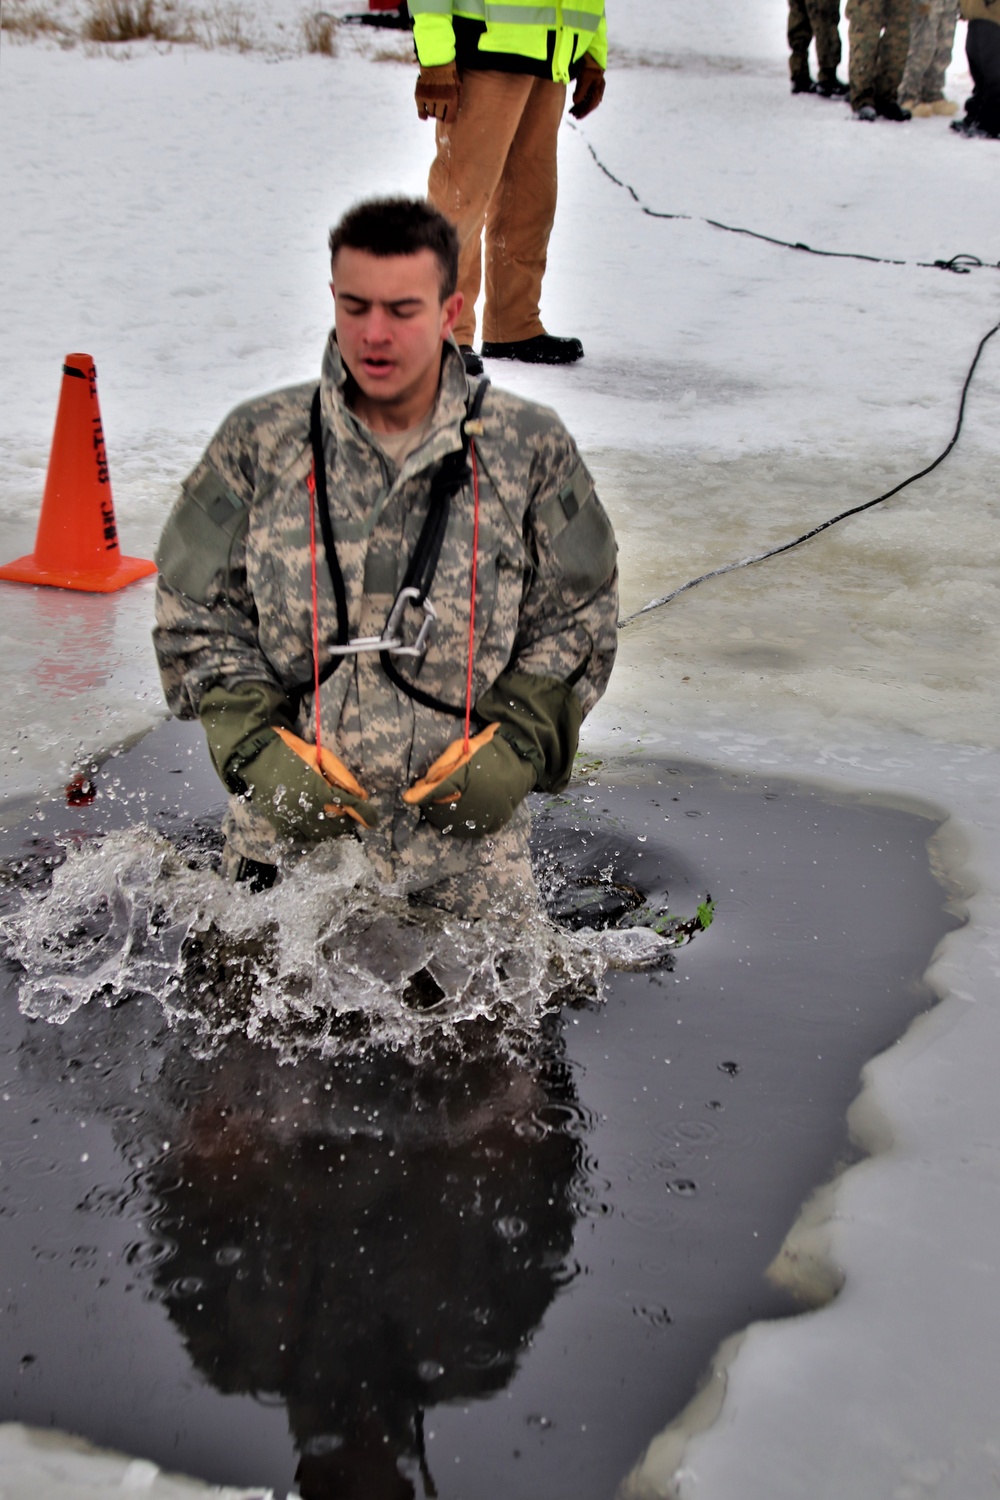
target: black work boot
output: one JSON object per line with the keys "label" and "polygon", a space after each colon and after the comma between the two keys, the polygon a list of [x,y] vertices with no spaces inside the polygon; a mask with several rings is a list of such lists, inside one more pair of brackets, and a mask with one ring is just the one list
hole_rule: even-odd
{"label": "black work boot", "polygon": [[967,114],[963,119],[950,122],[950,130],[967,138],[1000,139],[1000,133],[985,129],[975,117]]}
{"label": "black work boot", "polygon": [[815,87],[815,92],[826,98],[841,98],[849,95],[849,85],[838,78],[835,73],[833,75],[820,77]]}
{"label": "black work boot", "polygon": [[875,108],[878,115],[887,120],[899,122],[909,121],[912,117],[910,111],[900,106],[896,100],[889,98],[877,98],[875,102]]}
{"label": "black work boot", "polygon": [[471,345],[459,345],[460,351],[463,357],[466,373],[471,376],[477,376],[484,373],[484,366],[481,358],[474,350]]}
{"label": "black work boot", "polygon": [[508,342],[498,341],[482,341],[482,354],[484,358],[518,360],[523,362],[555,365],[572,363],[583,357],[584,352],[581,340],[574,338],[561,338],[545,333],[528,339]]}
{"label": "black work boot", "polygon": [[790,57],[791,91],[794,94],[815,92],[815,85],[810,75],[808,55],[800,53],[795,53]]}

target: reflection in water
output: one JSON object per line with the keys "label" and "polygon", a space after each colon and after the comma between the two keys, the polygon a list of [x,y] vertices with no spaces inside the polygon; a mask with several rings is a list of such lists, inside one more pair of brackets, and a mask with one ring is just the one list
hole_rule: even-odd
{"label": "reflection in water", "polygon": [[430,1406],[489,1395],[505,1387],[547,1306],[567,1279],[580,1169],[582,1115],[557,1047],[519,1066],[482,1059],[440,1071],[379,1053],[339,1062],[304,1061],[284,1069],[265,1051],[231,1042],[223,1057],[198,1062],[176,1055],[160,1075],[148,1110],[129,1130],[128,1154],[137,1157],[151,1141],[173,1144],[142,1176],[155,1243],[142,1254],[147,1275],[180,1332],[195,1367],[219,1390],[284,1403],[299,1457],[297,1480],[303,1500],[393,1500],[436,1493],[423,1445],[423,1411]]}
{"label": "reflection in water", "polygon": [[70,698],[104,686],[109,679],[116,656],[114,641],[116,614],[114,597],[41,588],[34,591],[27,609],[32,618],[20,641],[41,642],[47,654],[42,654],[33,667],[33,680],[51,696]]}

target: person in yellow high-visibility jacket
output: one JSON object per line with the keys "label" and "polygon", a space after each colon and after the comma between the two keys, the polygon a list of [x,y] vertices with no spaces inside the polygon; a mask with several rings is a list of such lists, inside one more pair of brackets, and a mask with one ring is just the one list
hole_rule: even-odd
{"label": "person in yellow high-visibility jacket", "polygon": [[584,355],[580,339],[555,337],[544,330],[540,315],[540,295],[557,198],[556,140],[568,83],[574,83],[572,114],[581,119],[602,102],[607,54],[607,33],[603,0],[578,0],[540,4],[531,0],[409,0],[420,72],[415,94],[419,116],[436,120],[436,155],[429,174],[428,197],[457,227],[460,242],[459,285],[465,303],[454,332],[471,374],[484,368],[474,349],[475,307],[482,281],[482,237],[486,229],[485,286],[482,356],[551,364],[570,364]]}

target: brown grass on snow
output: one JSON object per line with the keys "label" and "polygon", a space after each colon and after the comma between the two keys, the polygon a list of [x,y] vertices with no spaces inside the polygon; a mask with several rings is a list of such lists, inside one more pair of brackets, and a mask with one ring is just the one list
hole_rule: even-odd
{"label": "brown grass on snow", "polygon": [[72,39],[72,33],[62,24],[40,7],[17,4],[15,0],[7,0],[0,8],[0,28],[14,36],[30,40],[45,36],[63,39]]}
{"label": "brown grass on snow", "polygon": [[182,40],[183,31],[176,16],[169,7],[161,8],[157,0],[94,0],[89,17],[82,28],[82,33],[86,40],[99,43],[115,43],[150,39],[162,41]]}
{"label": "brown grass on snow", "polygon": [[303,23],[303,35],[307,52],[311,54],[317,54],[333,57],[337,55],[337,19],[328,13],[320,11],[304,18]]}

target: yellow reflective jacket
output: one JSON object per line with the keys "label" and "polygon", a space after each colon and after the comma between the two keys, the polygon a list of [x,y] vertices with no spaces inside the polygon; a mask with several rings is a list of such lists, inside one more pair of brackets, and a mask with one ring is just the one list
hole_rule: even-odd
{"label": "yellow reflective jacket", "polygon": [[1000,25],[1000,0],[960,0],[960,13],[963,19],[970,20],[984,19],[993,21]]}
{"label": "yellow reflective jacket", "polygon": [[453,16],[485,24],[485,31],[479,41],[479,54],[495,53],[523,57],[537,64],[548,58],[550,34],[555,38],[551,64],[553,81],[568,83],[572,65],[588,53],[602,69],[607,65],[607,33],[603,0],[554,0],[544,5],[532,0],[454,0],[409,0],[418,59],[423,67],[446,64],[455,60],[456,50]]}

